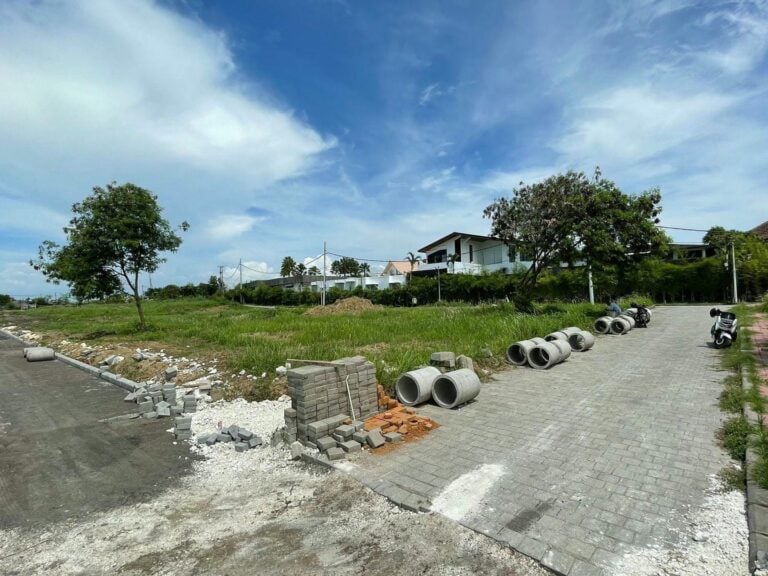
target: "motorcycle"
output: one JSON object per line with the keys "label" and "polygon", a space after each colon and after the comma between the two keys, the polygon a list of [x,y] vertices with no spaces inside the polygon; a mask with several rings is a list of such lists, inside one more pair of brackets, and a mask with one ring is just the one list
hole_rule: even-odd
{"label": "motorcycle", "polygon": [[711,333],[715,348],[725,348],[730,347],[733,342],[738,338],[738,322],[734,313],[723,311],[713,307],[710,311],[710,316],[716,319],[711,329]]}

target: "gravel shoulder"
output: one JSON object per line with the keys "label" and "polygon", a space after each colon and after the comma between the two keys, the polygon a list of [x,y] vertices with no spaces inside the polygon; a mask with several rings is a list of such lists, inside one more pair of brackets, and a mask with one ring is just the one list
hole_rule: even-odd
{"label": "gravel shoulder", "polygon": [[[462,575],[479,574],[537,576],[549,573],[532,560],[436,514],[416,514],[399,509],[344,474],[292,461],[287,450],[268,446],[236,454],[229,444],[191,448],[204,458],[192,462],[192,470],[151,499],[92,514],[78,520],[50,524],[43,528],[0,529],[0,573],[17,575],[38,574],[240,574],[391,574]],[[193,419],[193,432],[206,432],[221,421],[225,427],[232,423],[251,427],[254,432],[268,436],[282,421],[284,401],[255,403],[221,401],[202,407]],[[160,434],[155,441],[172,443],[172,436]]]}

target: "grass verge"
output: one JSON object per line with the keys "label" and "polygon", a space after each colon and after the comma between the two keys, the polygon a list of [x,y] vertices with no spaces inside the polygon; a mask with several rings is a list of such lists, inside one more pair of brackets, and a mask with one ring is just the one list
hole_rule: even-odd
{"label": "grass verge", "polygon": [[[567,326],[591,327],[594,319],[604,314],[604,306],[585,304],[557,304],[537,305],[533,314],[518,314],[511,305],[446,305],[409,308],[385,308],[361,312],[319,316],[305,315],[306,308],[282,308],[270,309],[240,306],[212,299],[191,298],[185,299],[145,302],[145,311],[149,326],[146,331],[138,332],[136,314],[133,304],[90,304],[82,306],[53,306],[24,311],[0,312],[0,325],[12,324],[43,334],[47,343],[55,343],[64,339],[92,344],[122,344],[135,347],[162,348],[170,353],[205,359],[217,356],[221,367],[232,372],[245,370],[251,373],[272,372],[289,358],[328,360],[359,354],[367,357],[376,364],[379,382],[391,390],[399,374],[427,362],[431,352],[447,350],[472,357],[479,367],[491,371],[501,366],[507,346],[518,340],[544,335]],[[270,390],[264,388],[249,395],[253,400],[270,396]],[[493,357],[485,358],[482,349],[490,349]]]}

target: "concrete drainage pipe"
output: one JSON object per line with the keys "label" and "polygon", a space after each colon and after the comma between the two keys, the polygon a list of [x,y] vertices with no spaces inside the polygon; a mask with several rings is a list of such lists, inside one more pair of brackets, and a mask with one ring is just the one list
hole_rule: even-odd
{"label": "concrete drainage pipe", "polygon": [[450,409],[461,405],[474,399],[480,393],[480,380],[473,370],[467,369],[461,369],[443,374],[434,381],[432,392],[432,397],[436,404],[441,407]]}
{"label": "concrete drainage pipe", "polygon": [[573,350],[582,352],[588,350],[593,347],[595,340],[594,336],[590,333],[582,330],[581,332],[571,335],[568,340],[570,345]]}
{"label": "concrete drainage pipe", "polygon": [[543,338],[536,337],[531,339],[516,342],[509,346],[507,350],[506,357],[509,362],[516,365],[521,366],[528,363],[528,356],[531,350],[537,345],[546,342]]}
{"label": "concrete drainage pipe", "polygon": [[567,340],[556,340],[551,342],[559,349],[561,355],[558,363],[564,361],[571,356],[571,346]]}
{"label": "concrete drainage pipe", "polygon": [[399,401],[406,406],[412,406],[426,402],[432,397],[432,390],[435,379],[442,374],[436,367],[429,366],[404,373],[398,379],[396,385],[396,394]]}
{"label": "concrete drainage pipe", "polygon": [[564,351],[567,347],[567,354],[570,355],[570,346],[566,341],[560,340],[555,340],[539,344],[530,351],[528,359],[530,366],[535,369],[547,369],[563,360]]}
{"label": "concrete drainage pipe", "polygon": [[621,316],[616,318],[611,322],[610,329],[611,333],[621,335],[628,333],[632,328],[632,326],[628,317]]}
{"label": "concrete drainage pipe", "polygon": [[608,316],[604,316],[597,319],[594,324],[595,331],[601,334],[608,334],[611,329],[611,324],[615,318]]}
{"label": "concrete drainage pipe", "polygon": [[50,348],[46,347],[35,347],[26,349],[26,353],[25,355],[28,362],[47,361],[54,360],[55,356],[54,350]]}
{"label": "concrete drainage pipe", "polygon": [[581,329],[577,327],[569,327],[549,334],[544,338],[546,341],[561,340],[567,341],[570,336],[581,331]]}

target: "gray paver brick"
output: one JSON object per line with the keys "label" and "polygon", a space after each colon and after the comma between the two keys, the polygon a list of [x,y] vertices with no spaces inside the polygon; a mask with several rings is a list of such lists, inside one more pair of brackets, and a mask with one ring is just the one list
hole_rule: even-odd
{"label": "gray paver brick", "polygon": [[[485,496],[481,506],[495,509],[496,515],[471,514],[461,522],[474,529],[490,531],[498,539],[531,556],[540,557],[549,549],[574,557],[568,576],[595,576],[603,573],[597,565],[608,565],[631,546],[646,546],[653,542],[669,548],[676,540],[676,530],[684,528],[683,511],[704,501],[708,477],[721,469],[728,459],[713,439],[722,417],[716,402],[727,372],[717,370],[718,352],[701,345],[701,334],[709,333],[708,307],[658,307],[648,330],[633,330],[625,336],[598,337],[593,349],[547,371],[517,369],[498,373],[483,388],[476,401],[459,411],[446,411],[427,404],[419,411],[439,423],[440,428],[417,442],[403,444],[386,457],[362,456],[352,474],[362,479],[411,478],[430,486],[429,498],[434,498],[452,481],[485,465],[499,465],[503,471]],[[524,511],[548,502],[550,507],[527,519],[524,533],[506,529],[507,521]],[[413,483],[412,494],[424,487]]]}

